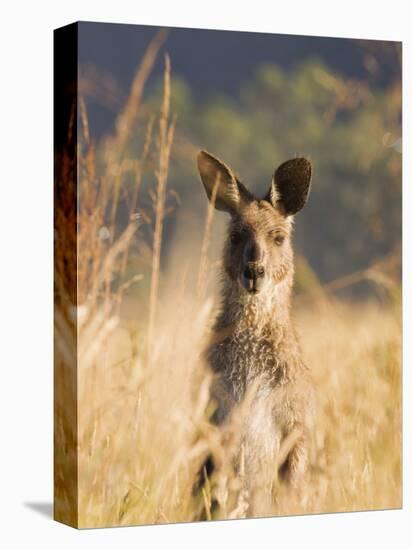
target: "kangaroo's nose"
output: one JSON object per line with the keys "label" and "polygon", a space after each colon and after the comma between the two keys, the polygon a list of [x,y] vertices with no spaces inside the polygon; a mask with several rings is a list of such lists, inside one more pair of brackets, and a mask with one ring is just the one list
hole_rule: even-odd
{"label": "kangaroo's nose", "polygon": [[264,277],[264,268],[262,265],[248,264],[245,268],[243,273],[245,278],[247,279],[256,280],[260,278]]}

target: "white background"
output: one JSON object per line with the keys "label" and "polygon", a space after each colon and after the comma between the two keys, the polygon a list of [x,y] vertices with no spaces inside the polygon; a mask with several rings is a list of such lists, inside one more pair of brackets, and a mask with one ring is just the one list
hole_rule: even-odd
{"label": "white background", "polygon": [[411,256],[405,243],[411,243],[408,211],[411,206],[410,165],[404,164],[404,312],[404,404],[404,509],[400,511],[343,514],[246,521],[77,531],[51,521],[49,516],[32,508],[49,509],[52,496],[52,29],[77,20],[149,24],[397,40],[404,40],[404,159],[410,159],[411,35],[407,1],[330,1],[282,2],[253,0],[240,6],[240,1],[158,1],[88,0],[7,2],[1,4],[0,63],[0,323],[0,393],[0,543],[3,548],[98,548],[151,547],[217,549],[227,545],[243,548],[267,547],[310,548],[411,548],[411,481],[409,464],[411,460],[410,294]]}

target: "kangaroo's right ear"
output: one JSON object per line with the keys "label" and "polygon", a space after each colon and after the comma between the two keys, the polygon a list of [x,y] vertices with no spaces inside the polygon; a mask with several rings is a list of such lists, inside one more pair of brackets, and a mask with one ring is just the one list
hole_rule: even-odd
{"label": "kangaroo's right ear", "polygon": [[209,200],[214,202],[215,209],[228,212],[232,214],[238,211],[242,201],[250,199],[251,195],[242,184],[238,181],[230,168],[221,161],[206,151],[201,150],[197,156],[198,167],[202,182]]}

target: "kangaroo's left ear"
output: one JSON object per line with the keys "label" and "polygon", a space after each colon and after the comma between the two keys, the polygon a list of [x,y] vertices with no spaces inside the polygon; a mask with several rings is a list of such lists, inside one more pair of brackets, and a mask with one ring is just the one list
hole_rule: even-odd
{"label": "kangaroo's left ear", "polygon": [[271,186],[265,198],[269,202],[275,207],[281,209],[286,216],[293,215],[302,209],[307,201],[311,185],[312,167],[310,161],[304,158],[295,158],[282,163],[277,169],[272,179]]}

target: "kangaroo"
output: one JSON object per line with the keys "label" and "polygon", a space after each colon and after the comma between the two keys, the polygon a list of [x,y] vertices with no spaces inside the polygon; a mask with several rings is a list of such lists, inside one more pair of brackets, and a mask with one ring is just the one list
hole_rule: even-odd
{"label": "kangaroo", "polygon": [[[294,269],[291,235],[294,215],[301,210],[307,201],[311,185],[312,165],[306,158],[295,158],[282,163],[275,172],[266,195],[261,199],[254,196],[227,165],[203,149],[198,155],[198,170],[208,198],[215,208],[230,215],[223,255],[221,308],[213,327],[213,338],[206,352],[207,361],[215,376],[212,393],[217,405],[212,421],[220,426],[228,420],[235,407],[243,401],[249,388],[253,385],[256,390],[241,429],[245,486],[250,493],[264,490],[271,493],[273,480],[279,478],[294,487],[301,485],[308,468],[309,446],[309,423],[312,407],[312,387],[308,370],[302,359],[299,345],[291,319],[290,306]],[[256,505],[251,504],[247,514],[256,514]],[[207,466],[210,472],[210,460]]]}

